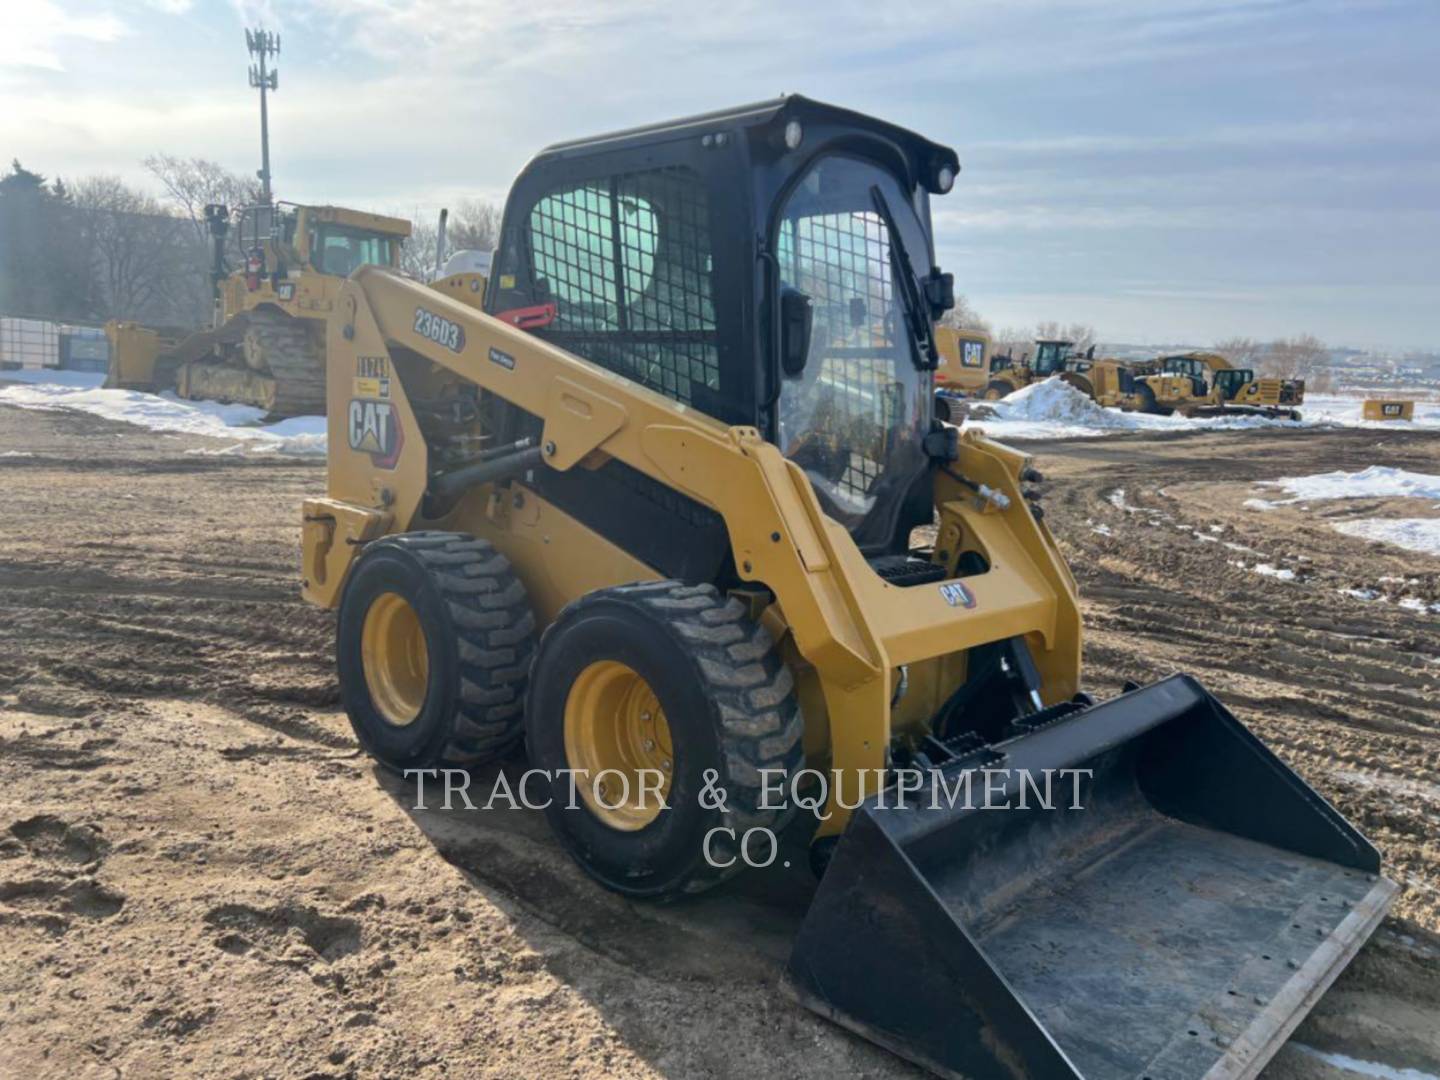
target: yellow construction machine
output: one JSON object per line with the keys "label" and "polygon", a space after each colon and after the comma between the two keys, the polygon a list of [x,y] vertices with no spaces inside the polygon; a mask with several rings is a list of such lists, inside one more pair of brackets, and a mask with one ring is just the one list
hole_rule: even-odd
{"label": "yellow construction machine", "polygon": [[300,206],[284,203],[246,207],[238,213],[239,243],[246,265],[231,273],[224,262],[231,215],[223,205],[205,207],[213,245],[214,314],[211,329],[181,336],[169,335],[125,321],[106,325],[112,353],[106,386],[150,391],[173,390],[179,397],[251,404],[276,417],[321,412],[324,406],[323,330],[344,279],[359,265],[398,267],[400,247],[412,230],[408,221],[331,206]]}
{"label": "yellow construction machine", "polygon": [[962,402],[983,396],[990,379],[990,335],[984,331],[940,325],[934,329],[940,361],[934,373],[935,398],[934,417],[943,421],[957,420],[965,407]]}
{"label": "yellow construction machine", "polygon": [[1299,419],[1304,395],[1304,380],[1269,377],[1256,378],[1252,370],[1233,368],[1223,356],[1205,351],[1163,356],[1154,360],[1135,363],[1112,359],[1093,360],[1074,364],[1060,376],[1103,406],[1164,415],[1207,416],[1238,414]]}
{"label": "yellow construction machine", "polygon": [[[1074,353],[1074,342],[1055,339],[1037,339],[1033,362],[1028,352],[1018,362],[1009,354],[991,357],[990,374],[982,396],[987,400],[997,400],[1029,385],[1063,373],[1083,362],[1082,355]],[[1093,356],[1093,346],[1084,356]]]}
{"label": "yellow construction machine", "polygon": [[1048,527],[1030,510],[1037,474],[1024,453],[932,420],[935,322],[953,302],[952,279],[935,266],[929,200],[950,190],[959,165],[953,150],[871,117],[796,96],[554,146],[532,158],[511,189],[483,311],[373,264],[341,283],[327,322],[328,493],[303,503],[303,595],[336,613],[339,694],[362,747],[397,772],[492,760],[524,741],[527,791],[580,866],[607,889],[660,901],[711,888],[762,857],[784,827],[808,839],[820,883],[795,945],[787,982],[807,1006],[945,1077],[1252,1077],[1372,932],[1394,895],[1374,847],[1193,679],[1179,674],[1100,703],[1083,693],[1077,586]]}

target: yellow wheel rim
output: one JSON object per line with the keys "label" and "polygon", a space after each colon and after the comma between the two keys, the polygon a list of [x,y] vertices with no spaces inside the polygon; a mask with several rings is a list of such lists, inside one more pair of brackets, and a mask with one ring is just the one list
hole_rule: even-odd
{"label": "yellow wheel rim", "polygon": [[623,831],[637,831],[657,819],[670,789],[674,763],[669,725],[654,693],[645,679],[625,664],[609,660],[593,662],[581,672],[570,689],[564,712],[564,742],[568,767],[577,770],[574,787],[589,810],[610,827]]}
{"label": "yellow wheel rim", "polygon": [[1002,392],[996,388],[987,388],[983,399],[991,401],[999,400],[1004,396]]}
{"label": "yellow wheel rim", "polygon": [[392,725],[407,726],[417,719],[425,702],[429,673],[428,652],[419,617],[408,601],[396,593],[387,592],[376,598],[366,613],[361,640],[362,664],[371,699],[384,719]]}

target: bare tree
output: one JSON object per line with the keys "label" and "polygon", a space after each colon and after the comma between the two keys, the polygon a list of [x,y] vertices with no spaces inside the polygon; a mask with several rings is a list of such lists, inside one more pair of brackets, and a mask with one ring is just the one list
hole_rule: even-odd
{"label": "bare tree", "polygon": [[1033,351],[1033,335],[1028,329],[1016,327],[1003,327],[992,335],[992,353],[996,355],[1008,355],[1018,360],[1027,353]]}
{"label": "bare tree", "polygon": [[491,203],[476,199],[462,199],[451,213],[447,227],[446,253],[462,250],[490,251],[498,246],[502,212],[500,208]]}
{"label": "bare tree", "polygon": [[166,154],[148,156],[142,164],[162,185],[175,208],[189,219],[200,239],[206,242],[208,234],[203,208],[209,204],[223,204],[233,209],[258,201],[260,192],[257,182],[204,158],[181,158]]}
{"label": "bare tree", "polygon": [[1332,379],[1331,366],[1331,350],[1315,336],[1310,334],[1303,334],[1290,338],[1278,339],[1270,344],[1264,353],[1261,362],[1262,369],[1267,373],[1288,377],[1299,377],[1305,379],[1309,388],[1320,390],[1327,389]]}
{"label": "bare tree", "polygon": [[84,247],[93,261],[98,314],[173,325],[195,324],[203,321],[208,307],[209,292],[205,275],[206,248],[184,219],[169,212],[155,197],[127,186],[116,177],[102,175],[82,179],[71,186],[71,199],[81,224]]}
{"label": "bare tree", "polygon": [[[498,244],[501,210],[492,204],[474,199],[460,200],[448,218],[444,258],[460,250],[492,251]],[[401,251],[402,270],[414,277],[427,281],[435,276],[438,241],[438,216],[424,216],[418,209],[411,215],[412,232]]]}
{"label": "bare tree", "polygon": [[941,325],[962,329],[977,330],[989,333],[993,330],[991,324],[978,313],[963,294],[956,294],[954,307],[941,318]]}
{"label": "bare tree", "polygon": [[[405,240],[400,253],[401,269],[410,276],[426,282],[434,277],[438,239],[438,220],[433,217],[426,219],[417,209],[411,217],[412,229],[410,237]],[[447,249],[451,246],[447,239]]]}
{"label": "bare tree", "polygon": [[1073,343],[1076,352],[1083,352],[1096,343],[1096,332],[1093,326],[1076,322],[1067,325],[1054,321],[1043,321],[1036,324],[1033,335],[1035,339],[1056,340],[1065,340]]}
{"label": "bare tree", "polygon": [[1264,350],[1260,343],[1251,338],[1241,337],[1233,337],[1216,342],[1213,347],[1214,351],[1223,356],[1235,367],[1253,370],[1259,366]]}

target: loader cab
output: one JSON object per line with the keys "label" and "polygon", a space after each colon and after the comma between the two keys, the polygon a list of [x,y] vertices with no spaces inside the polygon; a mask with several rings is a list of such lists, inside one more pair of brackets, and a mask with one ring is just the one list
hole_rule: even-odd
{"label": "loader cab", "polygon": [[1042,340],[1036,340],[1036,350],[1033,370],[1037,377],[1046,377],[1057,374],[1065,370],[1071,358],[1074,343],[1066,340]]}
{"label": "loader cab", "polygon": [[928,197],[949,190],[959,169],[954,152],[886,122],[797,96],[553,146],[532,160],[515,183],[506,207],[486,311],[727,425],[755,426],[806,472],[826,512],[847,526],[866,554],[902,549],[914,519],[928,522],[932,507],[919,508],[933,465],[923,446],[932,424],[931,373],[938,362],[933,323],[952,302],[950,279],[935,267]]}

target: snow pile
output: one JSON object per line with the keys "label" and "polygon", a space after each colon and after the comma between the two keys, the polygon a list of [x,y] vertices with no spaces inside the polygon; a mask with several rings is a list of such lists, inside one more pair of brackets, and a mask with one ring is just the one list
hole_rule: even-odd
{"label": "snow pile", "polygon": [[324,454],[326,426],[324,417],[297,417],[262,426],[264,411],[251,406],[181,400],[169,394],[160,395],[99,387],[104,375],[72,372],[45,372],[43,377],[28,378],[32,372],[0,372],[0,381],[20,375],[28,377],[16,385],[0,387],[0,404],[43,410],[74,410],[158,432],[189,434],[237,440],[229,452],[270,452],[290,454]]}
{"label": "snow pile", "polygon": [[1147,421],[1166,419],[1101,407],[1084,394],[1058,377],[1052,377],[1023,388],[992,404],[994,418],[967,419],[964,426],[976,428],[994,437],[1029,438],[1097,437],[1118,432],[1138,430],[1151,426]]}
{"label": "snow pile", "polygon": [[1372,465],[1358,472],[1348,473],[1342,471],[1299,477],[1285,477],[1272,481],[1263,481],[1264,486],[1281,487],[1292,498],[1267,504],[1265,508],[1285,502],[1355,498],[1394,498],[1409,497],[1440,500],[1440,476],[1414,472],[1387,466]]}
{"label": "snow pile", "polygon": [[1101,407],[1057,375],[1023,388],[989,405],[994,415],[967,418],[963,425],[1000,439],[1025,439],[1099,437],[1134,431],[1180,431],[1344,427],[1397,430],[1440,430],[1440,402],[1417,402],[1414,422],[1379,422],[1362,420],[1362,399],[1329,395],[1311,395],[1300,405],[1301,421],[1245,413],[1207,417],[1162,416]]}
{"label": "snow pile", "polygon": [[1096,427],[1133,427],[1127,414],[1103,408],[1073,386],[1058,377],[1052,377],[1040,382],[1033,383],[1009,395],[994,405],[996,414],[1006,421],[1047,421]]}
{"label": "snow pile", "polygon": [[1368,518],[1335,523],[1332,527],[1344,534],[1372,541],[1387,543],[1403,549],[1431,555],[1440,556],[1440,518],[1418,518],[1390,519]]}

